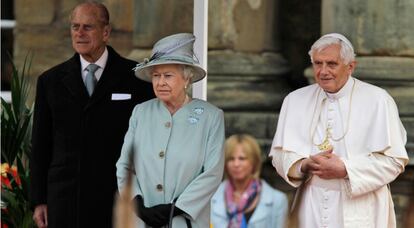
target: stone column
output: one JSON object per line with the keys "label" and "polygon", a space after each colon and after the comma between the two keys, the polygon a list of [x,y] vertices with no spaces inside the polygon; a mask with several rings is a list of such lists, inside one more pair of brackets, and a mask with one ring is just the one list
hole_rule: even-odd
{"label": "stone column", "polygon": [[274,134],[277,120],[277,113],[286,94],[290,89],[287,83],[287,76],[289,68],[285,59],[280,53],[278,19],[278,1],[260,0],[235,0],[231,1],[210,1],[209,10],[209,50],[208,68],[209,72],[208,93],[208,99],[212,102],[225,110],[226,124],[226,134],[243,133],[249,133],[258,138],[264,149],[264,153],[268,153],[268,147]]}

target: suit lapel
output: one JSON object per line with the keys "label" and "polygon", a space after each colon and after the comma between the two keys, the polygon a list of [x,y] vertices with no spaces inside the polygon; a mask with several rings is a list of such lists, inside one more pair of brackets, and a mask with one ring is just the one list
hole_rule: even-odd
{"label": "suit lapel", "polygon": [[65,68],[63,73],[64,75],[62,82],[67,89],[68,89],[70,93],[75,99],[79,101],[82,106],[85,106],[88,101],[89,97],[81,75],[81,69],[80,64],[79,55],[75,54],[68,62],[67,67]]}

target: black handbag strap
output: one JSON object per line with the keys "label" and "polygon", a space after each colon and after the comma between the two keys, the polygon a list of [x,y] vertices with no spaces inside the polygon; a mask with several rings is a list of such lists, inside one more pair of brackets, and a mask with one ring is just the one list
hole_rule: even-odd
{"label": "black handbag strap", "polygon": [[174,200],[171,207],[169,218],[168,228],[172,228],[172,222],[174,215],[174,211],[176,200]]}
{"label": "black handbag strap", "polygon": [[[170,213],[169,217],[169,221],[168,228],[172,228],[172,223],[174,216],[174,212],[175,204],[177,199],[175,199],[172,204]],[[187,228],[192,228],[191,221],[186,217],[184,217],[186,222]]]}
{"label": "black handbag strap", "polygon": [[187,224],[187,228],[192,228],[191,221],[187,218],[185,218],[186,224]]}

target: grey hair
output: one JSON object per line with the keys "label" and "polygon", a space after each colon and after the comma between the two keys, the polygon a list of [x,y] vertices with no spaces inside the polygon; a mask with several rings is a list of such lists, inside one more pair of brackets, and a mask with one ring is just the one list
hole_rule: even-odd
{"label": "grey hair", "polygon": [[335,44],[339,44],[341,48],[340,51],[340,55],[345,64],[348,64],[355,60],[355,54],[353,48],[351,47],[346,43],[338,38],[332,37],[322,37],[314,43],[308,53],[311,59],[312,64],[313,62],[313,54],[320,51],[329,46]]}
{"label": "grey hair", "polygon": [[185,80],[189,80],[190,85],[192,82],[192,78],[193,80],[195,70],[194,69],[192,66],[184,65],[182,65],[183,75],[183,76]]}

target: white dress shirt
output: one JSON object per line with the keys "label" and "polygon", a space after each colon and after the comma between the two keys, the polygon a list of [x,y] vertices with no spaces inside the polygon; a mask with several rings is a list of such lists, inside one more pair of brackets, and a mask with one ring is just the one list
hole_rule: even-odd
{"label": "white dress shirt", "polygon": [[[106,47],[105,46],[105,50],[101,56],[94,64],[98,65],[99,67],[95,72],[95,76],[98,82],[102,75],[102,74],[107,62],[108,58],[108,52]],[[85,83],[86,76],[88,72],[87,67],[92,62],[89,62],[80,55],[81,69],[82,78]]]}

